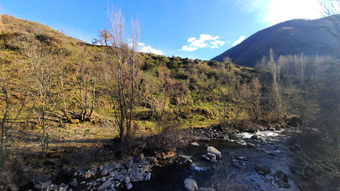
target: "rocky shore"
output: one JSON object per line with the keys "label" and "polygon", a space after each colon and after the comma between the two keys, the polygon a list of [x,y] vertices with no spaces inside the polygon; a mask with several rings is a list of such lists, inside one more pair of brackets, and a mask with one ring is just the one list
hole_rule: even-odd
{"label": "rocky shore", "polygon": [[[111,161],[99,166],[93,166],[90,168],[83,168],[76,170],[68,181],[60,184],[55,184],[50,180],[40,183],[35,183],[34,190],[62,190],[66,191],[83,190],[98,190],[103,191],[128,190],[133,189],[135,183],[149,181],[153,178],[152,170],[154,166],[168,165],[176,161],[180,160],[176,148],[169,149],[171,150],[160,152],[155,152],[153,156],[145,156],[143,152],[135,156],[130,156],[118,161]],[[213,146],[209,145],[212,140],[217,140],[229,143],[234,143],[249,149],[260,150],[272,157],[280,153],[279,146],[275,145],[275,141],[269,138],[265,138],[255,133],[260,130],[266,130],[273,131],[288,127],[286,123],[284,125],[278,124],[265,126],[255,125],[257,126],[247,124],[239,128],[230,129],[222,125],[218,125],[202,128],[197,128],[191,127],[186,130],[187,140],[188,144],[187,147],[206,147],[206,153],[200,156],[200,160],[208,161],[214,163],[223,158],[222,152]],[[291,186],[288,182],[288,177],[284,170],[272,170],[267,164],[259,162],[249,162],[249,156],[241,156],[231,157],[231,163],[233,168],[241,170],[252,168],[252,171],[256,172],[259,176],[256,181],[260,180],[265,182],[269,182],[277,188],[290,188]],[[199,188],[196,182],[191,176],[183,180],[184,186],[187,190],[215,190],[212,188],[203,187]],[[191,164],[197,162],[190,158],[183,157],[182,161]],[[248,137],[237,137],[244,132],[248,132]],[[167,160],[165,159],[178,158],[175,160]],[[248,183],[244,181],[244,186]]]}

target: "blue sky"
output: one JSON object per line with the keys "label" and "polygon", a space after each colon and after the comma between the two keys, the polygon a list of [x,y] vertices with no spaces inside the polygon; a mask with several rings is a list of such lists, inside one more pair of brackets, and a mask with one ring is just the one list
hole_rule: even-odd
{"label": "blue sky", "polygon": [[141,31],[140,42],[140,51],[151,52],[168,56],[177,56],[202,59],[207,60],[227,50],[256,32],[277,23],[296,18],[300,18],[313,19],[322,17],[318,0],[95,0],[0,0],[1,14],[9,14],[16,17],[33,21],[48,25],[57,30],[62,31],[67,35],[72,36],[90,42],[94,38],[98,38],[98,31],[104,28],[107,22],[107,12],[108,4],[112,5],[115,10],[121,9],[126,21],[128,27],[131,18],[136,19],[137,15],[139,19]]}

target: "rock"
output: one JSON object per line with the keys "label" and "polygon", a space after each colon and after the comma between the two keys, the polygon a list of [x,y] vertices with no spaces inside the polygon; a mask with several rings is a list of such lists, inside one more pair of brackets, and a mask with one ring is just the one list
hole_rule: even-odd
{"label": "rock", "polygon": [[165,152],[157,153],[156,156],[158,159],[164,159],[171,158],[176,156],[176,148],[173,148],[169,151]]}
{"label": "rock", "polygon": [[258,174],[263,175],[270,174],[271,172],[270,167],[268,165],[259,163],[255,165],[255,170],[256,170]]}
{"label": "rock", "polygon": [[78,185],[77,179],[75,178],[69,185],[74,188],[76,188]]}
{"label": "rock", "polygon": [[125,161],[125,167],[128,169],[132,167],[134,162],[132,158],[131,157],[129,158]]}
{"label": "rock", "polygon": [[84,178],[87,179],[91,177],[92,175],[91,171],[89,170],[86,172],[85,173]]}
{"label": "rock", "polygon": [[96,181],[92,181],[92,186],[97,186],[97,182]]}
{"label": "rock", "polygon": [[280,181],[279,180],[278,184],[280,187],[285,188],[290,188],[290,184]]}
{"label": "rock", "polygon": [[132,189],[133,185],[130,183],[127,184],[127,188],[128,190]]}
{"label": "rock", "polygon": [[219,151],[215,148],[211,146],[209,147],[207,147],[207,153],[211,153],[215,155],[216,155],[217,158],[221,159],[221,152]]}
{"label": "rock", "polygon": [[144,180],[144,177],[142,173],[138,172],[134,172],[130,174],[130,178],[131,182],[140,182]]}
{"label": "rock", "polygon": [[275,156],[276,154],[277,153],[273,152],[268,151],[267,154],[271,156]]}
{"label": "rock", "polygon": [[202,155],[201,158],[202,159],[209,161],[210,161],[210,158],[205,155]]}
{"label": "rock", "polygon": [[217,191],[213,188],[208,188],[202,187],[197,190],[199,191]]}
{"label": "rock", "polygon": [[201,146],[196,142],[194,142],[190,144],[193,146]]}
{"label": "rock", "polygon": [[210,139],[207,137],[203,136],[199,136],[198,139],[199,141],[204,142],[209,142]]}
{"label": "rock", "polygon": [[196,191],[198,190],[198,186],[196,181],[195,180],[190,178],[186,178],[184,181],[185,188],[190,191]]}
{"label": "rock", "polygon": [[101,171],[101,175],[104,176],[108,173],[107,168],[105,168]]}
{"label": "rock", "polygon": [[185,160],[185,163],[193,164],[193,161],[189,158]]}
{"label": "rock", "polygon": [[147,181],[151,180],[151,172],[149,172],[145,178],[144,180]]}
{"label": "rock", "polygon": [[223,138],[224,141],[229,141],[229,136],[228,135],[224,135]]}
{"label": "rock", "polygon": [[252,143],[247,143],[247,146],[250,148],[255,148],[255,145]]}
{"label": "rock", "polygon": [[146,157],[145,160],[151,163],[157,163],[158,161],[156,157]]}
{"label": "rock", "polygon": [[115,177],[115,173],[112,171],[110,173],[109,171],[109,175],[112,177]]}
{"label": "rock", "polygon": [[288,183],[288,176],[282,171],[276,171],[274,174],[274,176],[280,180],[281,181],[285,183]]}
{"label": "rock", "polygon": [[105,177],[102,177],[101,181],[104,182],[108,179],[104,176]]}
{"label": "rock", "polygon": [[135,157],[135,162],[139,163],[137,162],[143,162],[145,159],[145,157],[143,153],[140,154]]}
{"label": "rock", "polygon": [[120,180],[119,182],[118,180],[114,185],[115,187],[119,187],[121,184]]}
{"label": "rock", "polygon": [[125,177],[125,183],[127,184],[131,182],[129,181],[131,181],[129,176]]}
{"label": "rock", "polygon": [[112,181],[110,180],[105,181],[100,187],[99,186],[97,190],[100,191],[102,191],[110,187],[112,183]]}
{"label": "rock", "polygon": [[245,161],[249,160],[247,158],[243,156],[240,156],[236,158],[239,160]]}
{"label": "rock", "polygon": [[254,135],[249,138],[251,139],[258,139],[258,136],[256,135]]}
{"label": "rock", "polygon": [[234,167],[238,168],[239,169],[243,168],[242,167],[242,165],[237,161],[233,161],[232,163]]}
{"label": "rock", "polygon": [[53,181],[49,180],[42,183],[38,184],[35,185],[35,189],[42,190],[47,189],[51,186],[52,182]]}
{"label": "rock", "polygon": [[115,176],[115,180],[116,179],[120,181],[125,181],[125,179],[124,175],[120,174],[119,174]]}
{"label": "rock", "polygon": [[126,169],[122,169],[120,172],[120,174],[125,175],[127,175],[128,171]]}
{"label": "rock", "polygon": [[210,159],[211,161],[212,159],[216,160],[216,155],[211,153],[207,153],[207,155]]}

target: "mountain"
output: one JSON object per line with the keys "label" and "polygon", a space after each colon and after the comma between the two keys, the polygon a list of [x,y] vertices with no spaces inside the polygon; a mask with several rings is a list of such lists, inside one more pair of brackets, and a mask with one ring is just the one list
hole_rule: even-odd
{"label": "mountain", "polygon": [[338,45],[339,39],[334,36],[329,32],[327,30],[331,25],[329,18],[320,18],[322,19],[310,20],[306,20],[300,19],[283,22],[260,31],[251,36],[238,45],[213,58],[212,60],[221,61],[227,57],[231,58],[233,63],[241,66],[254,67],[257,62],[260,61],[263,56],[269,55],[269,50],[272,48],[276,56],[283,55],[296,55],[300,54],[340,57],[340,49]]}

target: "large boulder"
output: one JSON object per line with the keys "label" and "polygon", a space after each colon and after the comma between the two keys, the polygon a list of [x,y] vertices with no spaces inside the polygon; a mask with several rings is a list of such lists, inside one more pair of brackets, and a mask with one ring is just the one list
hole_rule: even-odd
{"label": "large boulder", "polygon": [[253,135],[253,137],[252,135],[250,139],[258,139],[258,136],[257,135]]}
{"label": "large boulder", "polygon": [[263,175],[270,174],[271,172],[271,170],[269,166],[265,164],[261,163],[257,163],[255,166],[255,170],[256,170],[258,174]]}
{"label": "large boulder", "polygon": [[281,181],[285,183],[288,183],[288,176],[282,171],[276,171],[274,174],[275,177]]}
{"label": "large boulder", "polygon": [[144,178],[143,173],[137,172],[133,172],[129,175],[131,182],[140,182],[144,181]]}
{"label": "large boulder", "polygon": [[221,152],[219,151],[215,148],[211,146],[207,147],[207,153],[209,154],[210,153],[216,155],[217,158],[221,159]]}
{"label": "large boulder", "polygon": [[184,181],[185,188],[190,191],[196,191],[198,190],[198,186],[196,181],[195,180],[190,178],[186,178]]}

